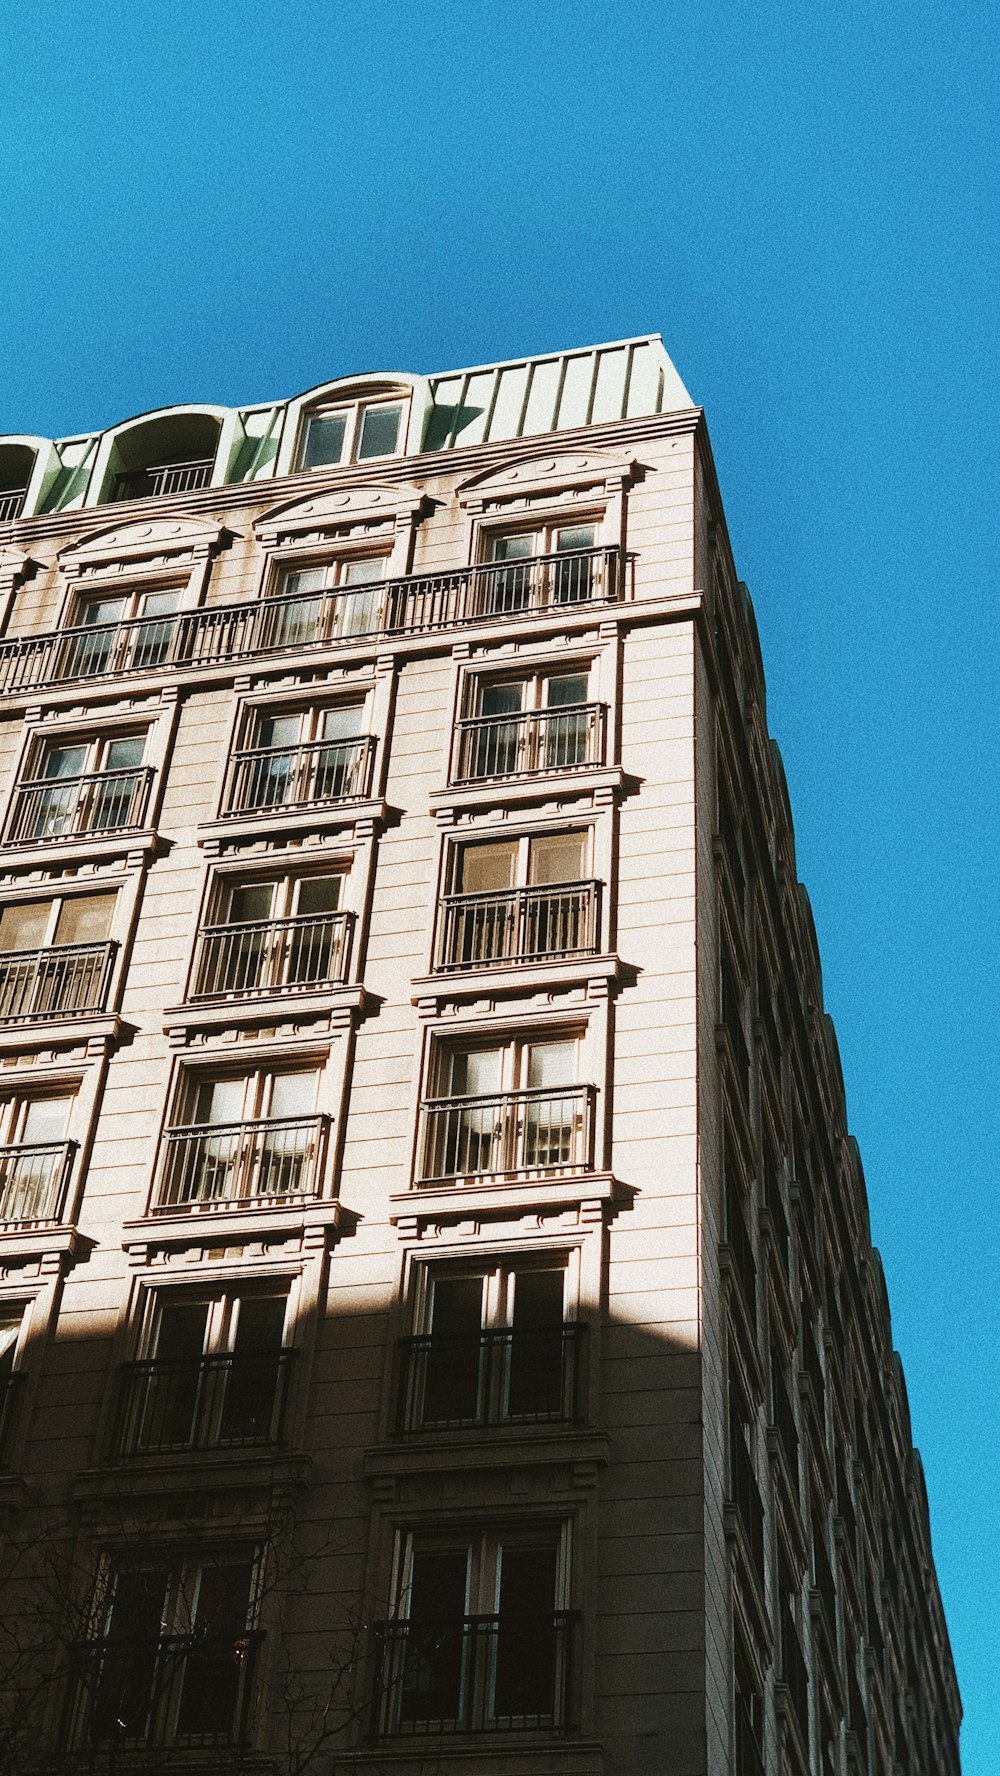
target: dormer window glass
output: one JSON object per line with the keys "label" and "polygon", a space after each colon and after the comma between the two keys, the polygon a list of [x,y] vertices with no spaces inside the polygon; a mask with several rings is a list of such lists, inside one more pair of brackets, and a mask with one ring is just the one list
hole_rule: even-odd
{"label": "dormer window glass", "polygon": [[315,414],[307,422],[300,466],[305,469],[335,466],[344,462],[370,460],[398,455],[404,407],[401,401],[390,402],[357,402]]}

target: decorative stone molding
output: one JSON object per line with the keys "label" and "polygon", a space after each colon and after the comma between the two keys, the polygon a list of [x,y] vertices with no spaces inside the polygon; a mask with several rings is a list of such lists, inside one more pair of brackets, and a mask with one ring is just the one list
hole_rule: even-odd
{"label": "decorative stone molding", "polygon": [[636,463],[633,457],[592,450],[552,454],[511,462],[477,476],[457,489],[460,506],[470,512],[481,511],[494,502],[550,493],[554,499],[569,489],[594,488],[606,494],[620,493],[635,471]]}
{"label": "decorative stone molding", "polygon": [[424,502],[423,492],[412,484],[398,486],[379,484],[319,491],[305,499],[301,498],[265,513],[254,526],[264,548],[274,549],[286,544],[317,540],[348,525],[384,521],[397,529],[400,525],[411,525],[419,514]]}
{"label": "decorative stone molding", "polygon": [[93,533],[71,545],[59,557],[60,568],[67,578],[76,578],[90,573],[124,571],[137,565],[172,569],[206,560],[222,541],[223,527],[217,523],[181,515],[172,515],[144,521],[120,523]]}

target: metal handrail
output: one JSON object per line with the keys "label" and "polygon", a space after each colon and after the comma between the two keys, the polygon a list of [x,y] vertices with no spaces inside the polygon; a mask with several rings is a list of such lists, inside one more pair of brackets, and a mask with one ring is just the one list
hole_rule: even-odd
{"label": "metal handrail", "polygon": [[417,1182],[422,1184],[477,1175],[514,1175],[526,1173],[579,1173],[592,1167],[594,1110],[597,1094],[592,1084],[554,1088],[541,1088],[490,1095],[460,1096],[425,1101],[422,1107],[422,1158]]}
{"label": "metal handrail", "polygon": [[[380,582],[199,608],[160,618],[124,619],[113,625],[80,626],[0,641],[0,695],[72,679],[73,648],[79,645],[84,677],[212,664],[256,654],[290,653],[373,637],[420,633],[511,614],[521,615],[583,603],[617,603],[624,597],[626,556],[618,546],[535,558],[518,562],[482,564],[437,575],[414,575]],[[170,625],[169,641],[149,648],[129,644],[129,636],[147,622],[154,633]],[[119,632],[109,647],[107,663],[102,665],[96,643],[91,652],[75,637],[95,635],[106,628]],[[525,576],[529,596],[506,601],[501,588],[517,586],[519,576]]]}
{"label": "metal handrail", "polygon": [[430,1334],[400,1339],[400,1386],[396,1429],[401,1434],[448,1429],[481,1429],[512,1424],[581,1423],[585,1417],[583,1393],[583,1350],[587,1329],[579,1320],[541,1328],[490,1328],[465,1336]]}
{"label": "metal handrail", "polygon": [[195,1124],[167,1129],[150,1209],[152,1214],[225,1210],[289,1200],[307,1200],[319,1194],[321,1167],[330,1120],[327,1114],[278,1119],[263,1119],[227,1124]]}
{"label": "metal handrail", "polygon": [[0,522],[9,522],[20,516],[27,491],[25,487],[18,489],[11,489],[0,492]]}
{"label": "metal handrail", "polygon": [[468,717],[455,723],[455,748],[452,782],[459,783],[560,772],[604,762],[607,705],[596,703],[581,703],[493,716]]}
{"label": "metal handrail", "polygon": [[576,1724],[575,1641],[579,1617],[576,1611],[560,1611],[398,1619],[378,1624],[374,1630],[377,1667],[372,1727],[374,1737],[466,1733],[496,1730],[564,1731]]}
{"label": "metal handrail", "polygon": [[52,945],[47,948],[0,953],[0,1025],[52,1018],[102,1010],[105,1006],[117,944],[108,941],[94,944]]}
{"label": "metal handrail", "polygon": [[204,927],[199,934],[191,1001],[262,994],[273,991],[287,992],[342,982],[346,975],[355,915],[348,911],[336,911],[324,914],[292,917],[277,920],[231,923]]}
{"label": "metal handrail", "polygon": [[142,823],[154,773],[151,766],[139,766],[116,770],[92,772],[57,778],[24,779],[16,788],[4,843],[14,845],[32,844],[70,836],[134,829]]}
{"label": "metal handrail", "polygon": [[64,1210],[67,1184],[77,1143],[72,1141],[0,1146],[0,1222],[8,1231],[13,1227],[44,1226],[59,1225]]}
{"label": "metal handrail", "polygon": [[484,893],[449,895],[442,899],[437,971],[448,971],[484,964],[509,964],[541,958],[568,957],[593,953],[596,941],[599,883],[595,880],[582,880]]}
{"label": "metal handrail", "polygon": [[316,806],[363,798],[369,790],[375,745],[374,736],[362,736],[346,741],[315,742],[288,748],[255,748],[236,752],[231,760],[222,807],[222,816]]}
{"label": "metal handrail", "polygon": [[162,497],[170,494],[200,490],[209,485],[215,458],[208,458],[165,464],[124,471],[117,475],[112,486],[110,504],[148,497]]}
{"label": "metal handrail", "polygon": [[112,1439],[112,1455],[119,1457],[162,1452],[282,1444],[291,1368],[297,1352],[287,1348],[264,1353],[220,1353],[193,1359],[158,1358],[124,1365],[120,1374],[118,1402]]}

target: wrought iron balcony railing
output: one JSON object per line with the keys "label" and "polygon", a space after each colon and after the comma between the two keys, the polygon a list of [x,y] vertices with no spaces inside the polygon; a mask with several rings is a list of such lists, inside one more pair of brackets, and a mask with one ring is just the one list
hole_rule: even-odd
{"label": "wrought iron balcony railing", "polygon": [[453,782],[462,783],[566,771],[605,762],[606,707],[601,704],[583,704],[574,706],[562,706],[510,714],[463,719],[456,724]]}
{"label": "wrought iron balcony railing", "polygon": [[207,487],[210,483],[215,459],[201,459],[192,461],[173,463],[122,472],[114,480],[110,497],[112,502],[122,502],[194,491]]}
{"label": "wrought iron balcony railing", "polygon": [[110,1760],[117,1753],[164,1748],[243,1744],[248,1736],[256,1675],[264,1634],[248,1630],[236,1636],[196,1631],[182,1635],[101,1639],[78,1644],[70,1650],[71,1681],[62,1736],[64,1747],[77,1751],[102,1748]]}
{"label": "wrought iron balcony railing", "polygon": [[14,951],[0,954],[0,1025],[69,1016],[104,1010],[117,946],[113,941],[89,944],[57,945],[41,950]]}
{"label": "wrought iron balcony railing", "polygon": [[0,1228],[58,1225],[64,1212],[67,1184],[76,1148],[76,1142],[65,1141],[55,1143],[0,1146]]}
{"label": "wrought iron balcony railing", "polygon": [[139,828],[145,813],[154,772],[151,767],[139,766],[121,770],[97,772],[62,778],[28,780],[16,788],[4,843],[10,845],[28,845],[67,837],[99,834]]}
{"label": "wrought iron balcony railing", "polygon": [[574,1644],[578,1618],[573,1611],[389,1621],[375,1628],[377,1668],[373,1731],[377,1737],[521,1730],[562,1732],[575,1726]]}
{"label": "wrought iron balcony railing", "polygon": [[319,1192],[321,1168],[330,1118],[324,1114],[290,1118],[236,1123],[192,1125],[167,1130],[151,1207],[153,1214],[237,1209],[317,1196]]}
{"label": "wrought iron balcony railing", "polygon": [[20,516],[28,488],[10,489],[0,492],[0,522],[9,522]]}
{"label": "wrought iron balcony railing", "polygon": [[599,883],[591,880],[520,888],[500,892],[451,895],[442,900],[437,970],[451,971],[485,965],[502,965],[548,958],[574,957],[593,953],[596,943]]}
{"label": "wrought iron balcony railing", "polygon": [[385,582],[201,608],[166,617],[139,618],[0,641],[0,695],[81,678],[219,663],[248,656],[286,653],[373,638],[440,630],[486,619],[590,603],[614,603],[624,597],[623,556],[618,548],[610,548],[501,564],[489,564],[432,576],[414,576]]}
{"label": "wrought iron balcony railing", "polygon": [[0,1470],[6,1469],[9,1465],[20,1399],[25,1376],[22,1371],[14,1371],[0,1378]]}
{"label": "wrought iron balcony railing", "polygon": [[111,1453],[118,1458],[155,1453],[280,1444],[284,1441],[284,1423],[294,1350],[286,1349],[255,1355],[230,1354],[207,1355],[195,1360],[162,1359],[126,1364],[121,1375]]}
{"label": "wrought iron balcony railing", "polygon": [[591,1084],[556,1088],[544,1088],[487,1096],[452,1097],[425,1102],[422,1112],[423,1127],[422,1158],[418,1181],[424,1184],[463,1177],[487,1175],[508,1176],[542,1173],[579,1173],[592,1167],[595,1089]]}
{"label": "wrought iron balcony railing", "polygon": [[345,911],[268,921],[235,923],[205,927],[200,933],[191,1000],[196,1001],[299,991],[342,982],[346,975],[354,918],[353,914]]}
{"label": "wrought iron balcony railing", "polygon": [[322,742],[290,748],[259,748],[237,752],[231,761],[223,803],[224,816],[312,807],[362,798],[368,793],[375,746],[374,736],[365,736],[345,742]]}
{"label": "wrought iron balcony railing", "polygon": [[404,1433],[458,1429],[482,1429],[514,1424],[580,1423],[584,1418],[583,1385],[585,1326],[578,1321],[549,1328],[526,1330],[508,1328],[483,1330],[478,1336],[454,1337],[430,1334],[402,1339],[397,1431]]}

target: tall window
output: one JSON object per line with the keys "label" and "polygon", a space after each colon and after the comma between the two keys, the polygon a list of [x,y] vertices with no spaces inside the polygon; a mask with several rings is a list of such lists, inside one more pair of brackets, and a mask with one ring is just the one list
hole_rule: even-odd
{"label": "tall window", "polygon": [[485,576],[487,608],[498,612],[524,609],[533,604],[570,603],[584,601],[592,595],[596,525],[592,523],[558,524],[488,536],[485,540],[486,560],[497,565],[496,570]]}
{"label": "tall window", "polygon": [[383,1628],[384,1659],[380,1675],[379,1720],[385,1735],[561,1727],[571,1723],[572,1614],[565,1607],[568,1585],[566,1532],[560,1525],[408,1536],[402,1550],[397,1616]]}
{"label": "tall window", "polygon": [[387,563],[385,554],[350,558],[337,558],[325,564],[290,569],[279,579],[272,595],[275,599],[263,646],[292,646],[337,637],[374,633],[382,626],[383,586]]}
{"label": "tall window", "polygon": [[0,1469],[6,1466],[9,1459],[17,1412],[18,1385],[23,1379],[17,1365],[25,1318],[25,1304],[7,1302],[0,1305]]}
{"label": "tall window", "polygon": [[76,833],[115,831],[136,825],[144,814],[148,774],[142,769],[147,736],[145,731],[120,737],[97,736],[65,743],[50,741],[35,750],[16,795],[9,837],[16,842],[38,841]]}
{"label": "tall window", "polygon": [[356,797],[367,792],[371,741],[363,732],[365,703],[356,701],[292,712],[256,715],[249,734],[250,744],[234,754],[226,795],[226,811],[232,813],[314,805]]}
{"label": "tall window", "polygon": [[70,1734],[73,1744],[126,1751],[143,1747],[226,1743],[246,1738],[259,1636],[254,1627],[257,1562],[251,1549],[223,1549],[212,1555],[150,1551],[145,1558],[116,1562],[110,1572],[93,1637],[77,1649],[78,1672]]}
{"label": "tall window", "polygon": [[18,1094],[0,1104],[0,1223],[33,1223],[58,1220],[63,1210],[71,1149],[66,1137],[74,1099],[71,1091],[39,1096]]}
{"label": "tall window", "polygon": [[96,1010],[103,1006],[114,948],[109,941],[116,900],[114,892],[41,898],[8,904],[0,913],[0,1023]]}
{"label": "tall window", "polygon": [[512,1040],[441,1052],[437,1063],[438,1096],[425,1107],[424,1179],[491,1173],[547,1171],[590,1163],[590,1101],[588,1088],[577,1085],[579,1038],[575,1036]]}
{"label": "tall window", "polygon": [[417,1335],[403,1344],[403,1427],[409,1430],[430,1430],[490,1424],[541,1423],[573,1420],[580,1415],[579,1324],[574,1317],[575,1295],[566,1255],[551,1255],[539,1259],[500,1261],[487,1269],[448,1268],[430,1272]]}
{"label": "tall window", "polygon": [[593,947],[596,939],[597,883],[586,879],[589,856],[589,832],[569,831],[455,845],[451,858],[451,893],[444,903],[439,943],[439,966],[454,967],[484,962],[527,960],[548,955],[581,953]]}
{"label": "tall window", "polygon": [[224,884],[217,895],[211,921],[202,931],[194,988],[195,997],[260,992],[317,985],[342,979],[346,968],[349,916],[340,911],[343,874],[288,876],[277,879]]}
{"label": "tall window", "polygon": [[180,1122],[167,1131],[153,1206],[154,1211],[253,1202],[316,1192],[326,1119],[315,1112],[319,1072],[312,1070],[264,1071],[191,1082]]}
{"label": "tall window", "polygon": [[155,1303],[146,1341],[147,1358],[125,1367],[115,1440],[117,1454],[133,1454],[157,1450],[272,1443],[280,1440],[286,1393],[288,1353],[285,1332],[288,1309],[288,1291],[259,1289],[207,1297],[199,1292],[165,1291]]}
{"label": "tall window", "polygon": [[468,718],[459,725],[458,776],[463,779],[498,777],[569,768],[598,761],[603,737],[599,707],[588,702],[589,673],[575,670],[501,679],[478,678],[474,685],[474,702]]}
{"label": "tall window", "polygon": [[89,597],[81,600],[75,619],[75,628],[60,641],[54,677],[63,678],[94,676],[121,670],[139,670],[160,665],[169,655],[176,628],[175,617],[181,598],[180,589],[154,588],[106,596]]}
{"label": "tall window", "polygon": [[321,410],[308,418],[299,466],[304,469],[334,466],[343,462],[370,460],[399,454],[405,404],[402,400],[373,400],[351,402]]}

